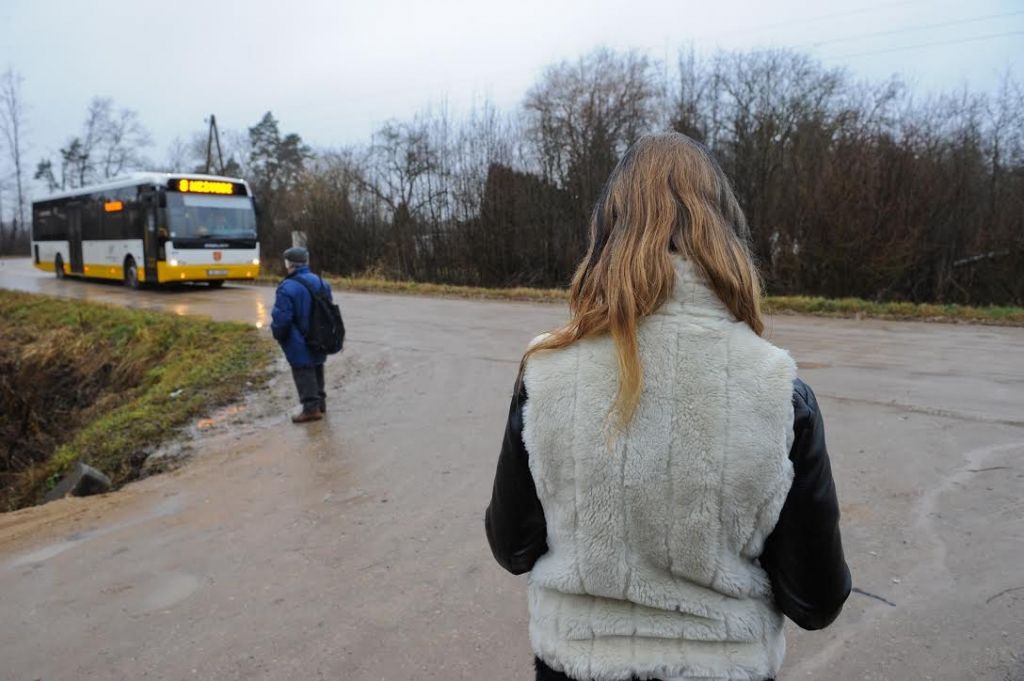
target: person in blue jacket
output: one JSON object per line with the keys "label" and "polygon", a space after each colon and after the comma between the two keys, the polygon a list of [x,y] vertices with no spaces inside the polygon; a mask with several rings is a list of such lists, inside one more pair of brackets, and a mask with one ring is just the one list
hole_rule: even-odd
{"label": "person in blue jacket", "polygon": [[303,423],[322,419],[326,411],[326,399],[324,375],[325,354],[312,353],[305,342],[305,334],[308,330],[313,301],[310,290],[319,291],[321,286],[326,288],[328,297],[332,297],[329,284],[308,269],[309,255],[305,248],[293,247],[283,253],[288,276],[277,287],[271,327],[273,337],[279,342],[289,363],[302,406],[302,411],[292,417],[293,423]]}

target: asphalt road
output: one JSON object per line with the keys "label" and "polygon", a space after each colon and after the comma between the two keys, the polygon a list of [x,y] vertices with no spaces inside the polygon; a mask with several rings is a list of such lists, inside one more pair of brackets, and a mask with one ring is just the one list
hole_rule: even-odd
{"label": "asphalt road", "polygon": [[[285,373],[268,391],[196,425],[186,445],[194,458],[175,472],[148,478],[111,495],[62,501],[0,517],[0,679],[15,681],[74,679],[339,679],[352,680],[531,679],[524,580],[503,573],[490,556],[481,524],[518,359],[529,339],[563,319],[561,306],[342,293],[340,298],[349,331],[346,352],[328,364],[329,412],[326,421],[298,428],[285,419],[295,400]],[[842,508],[844,541],[857,588],[832,628],[811,634],[789,627],[789,652],[781,679],[1019,681],[1024,673],[1024,329],[777,316],[770,324],[772,341],[789,349],[822,403]],[[0,287],[266,324],[274,293],[270,288],[240,287],[132,292],[110,284],[54,280],[19,260],[0,260]]]}

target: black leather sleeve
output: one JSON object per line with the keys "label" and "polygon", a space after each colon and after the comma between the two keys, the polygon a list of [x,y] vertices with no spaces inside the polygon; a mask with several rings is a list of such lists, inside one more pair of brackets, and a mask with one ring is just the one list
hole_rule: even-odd
{"label": "black leather sleeve", "polygon": [[522,439],[523,421],[523,408],[527,399],[527,393],[522,381],[518,381],[516,392],[513,396],[498,462],[490,503],[485,514],[485,529],[493,555],[499,564],[514,575],[522,574],[531,570],[537,559],[547,551],[545,518],[528,462],[528,454]]}
{"label": "black leather sleeve", "polygon": [[825,628],[838,616],[851,590],[851,576],[844,557],[839,526],[840,512],[826,445],[823,420],[813,392],[803,381],[796,379],[793,396],[795,439],[790,452],[795,478],[775,528],[766,540],[760,562],[770,577],[776,602],[784,614],[802,628],[812,630]]}

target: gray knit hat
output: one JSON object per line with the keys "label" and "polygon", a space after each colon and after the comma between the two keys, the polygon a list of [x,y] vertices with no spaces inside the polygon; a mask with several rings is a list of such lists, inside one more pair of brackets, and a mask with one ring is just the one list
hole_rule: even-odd
{"label": "gray knit hat", "polygon": [[292,247],[283,252],[283,256],[286,261],[298,264],[308,264],[308,250],[302,247]]}

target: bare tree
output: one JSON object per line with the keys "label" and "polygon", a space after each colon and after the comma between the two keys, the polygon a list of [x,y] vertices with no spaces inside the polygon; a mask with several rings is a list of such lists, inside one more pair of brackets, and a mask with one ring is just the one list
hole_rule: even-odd
{"label": "bare tree", "polygon": [[139,119],[137,112],[126,108],[117,109],[111,98],[95,98],[90,102],[80,134],[69,138],[65,146],[60,149],[60,181],[56,180],[53,161],[43,158],[37,166],[35,177],[44,180],[53,188],[72,188],[84,186],[101,179],[109,179],[130,170],[142,168],[147,162],[141,151],[152,144],[150,135]]}
{"label": "bare tree", "polygon": [[430,199],[430,195],[420,192],[423,178],[437,166],[437,152],[432,146],[427,127],[422,120],[409,123],[388,122],[375,133],[369,151],[369,158],[372,174],[371,178],[363,178],[365,185],[383,201],[392,212],[396,212],[404,204],[410,212],[415,213],[425,206]]}
{"label": "bare tree", "polygon": [[[158,166],[168,172],[201,172],[205,171],[206,149],[208,138],[208,131],[195,130],[185,138],[175,137],[168,146],[163,162]],[[222,150],[224,159],[224,174],[233,177],[247,177],[247,163],[251,150],[248,133],[227,129],[220,130]]]}
{"label": "bare tree", "polygon": [[0,178],[0,254],[6,254],[7,250],[7,245],[8,239],[3,217],[4,213],[4,193],[6,189],[6,186],[1,176]]}
{"label": "bare tree", "polygon": [[575,61],[555,64],[542,74],[517,111],[501,112],[488,106],[461,117],[442,105],[382,126],[364,146],[323,153],[284,172],[299,144],[286,145],[271,116],[251,130],[244,158],[262,204],[261,239],[271,250],[290,241],[291,229],[305,229],[325,270],[345,275],[371,270],[389,276],[479,285],[565,285],[585,247],[587,220],[599,190],[629,144],[645,132],[675,129],[703,142],[729,176],[751,225],[754,250],[771,292],[924,301],[1022,304],[1024,293],[1024,91],[1011,76],[993,97],[967,91],[920,100],[896,78],[869,84],[798,53],[779,51],[732,52],[700,57],[691,49],[667,66],[637,53],[599,50]]}
{"label": "bare tree", "polygon": [[529,120],[528,131],[536,145],[543,169],[550,177],[564,183],[572,172],[592,162],[606,165],[642,134],[651,129],[657,117],[658,92],[651,61],[639,52],[617,53],[607,49],[600,49],[574,62],[563,62],[548,68],[537,85],[528,91],[524,104]]}
{"label": "bare tree", "polygon": [[183,141],[181,137],[175,137],[170,143],[168,147],[162,169],[168,172],[181,172],[192,167],[196,164],[196,158],[193,152],[192,145]]}
{"label": "bare tree", "polygon": [[111,99],[99,100],[107,114],[100,119],[100,135],[97,146],[100,152],[99,163],[104,180],[115,177],[130,169],[139,168],[145,165],[145,160],[141,150],[153,144],[150,135],[139,119],[137,112],[126,108],[114,111]]}
{"label": "bare tree", "polygon": [[416,219],[420,211],[430,203],[433,195],[425,185],[428,174],[436,168],[437,154],[431,144],[428,130],[422,119],[411,123],[390,122],[381,127],[375,134],[366,156],[366,172],[357,176],[357,181],[386,207],[392,226],[391,248],[395,254],[399,272],[405,277],[413,273]]}
{"label": "bare tree", "polygon": [[10,66],[0,78],[0,131],[3,135],[14,171],[14,180],[16,195],[16,208],[15,231],[26,222],[23,161],[26,118],[25,109],[21,89],[23,78]]}
{"label": "bare tree", "polygon": [[543,177],[568,191],[573,205],[572,230],[567,233],[563,242],[551,244],[554,250],[574,256],[582,252],[586,239],[586,225],[591,209],[610,173],[626,148],[644,133],[653,130],[660,115],[660,94],[663,90],[656,82],[652,61],[639,52],[617,53],[607,49],[599,49],[574,62],[562,62],[547,69],[538,83],[528,91],[524,104],[527,121],[527,132],[533,142]]}

